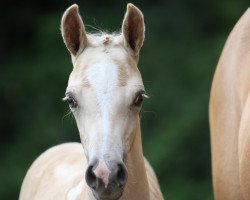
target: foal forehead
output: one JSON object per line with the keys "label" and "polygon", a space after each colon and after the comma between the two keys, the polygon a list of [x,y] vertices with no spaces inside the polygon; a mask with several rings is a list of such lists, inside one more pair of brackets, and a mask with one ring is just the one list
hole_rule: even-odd
{"label": "foal forehead", "polygon": [[136,63],[122,45],[121,41],[119,36],[115,37],[107,36],[101,36],[103,37],[98,37],[90,43],[90,46],[84,50],[82,54],[79,56],[74,64],[74,68],[70,76],[69,85],[81,85],[89,87],[93,86],[97,87],[98,85],[121,86],[126,86],[130,79],[132,79],[137,82],[141,82],[140,72],[137,68]]}

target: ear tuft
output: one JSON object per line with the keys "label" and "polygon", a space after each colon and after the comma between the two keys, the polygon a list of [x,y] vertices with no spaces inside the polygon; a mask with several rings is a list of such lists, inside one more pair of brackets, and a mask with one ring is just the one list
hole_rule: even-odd
{"label": "ear tuft", "polygon": [[140,49],[141,48],[143,44],[145,31],[144,18],[142,13],[137,7],[130,3],[127,4],[127,9],[126,13],[124,17],[122,28],[122,32],[125,39],[125,44],[132,49],[136,57],[139,53]]}
{"label": "ear tuft", "polygon": [[77,4],[74,4],[68,8],[64,13],[61,22],[61,30],[64,42],[66,46],[72,55],[75,56],[81,52],[86,46],[87,42],[87,38],[84,25],[81,18],[79,14],[79,9]]}
{"label": "ear tuft", "polygon": [[142,14],[140,10],[138,9],[140,8],[138,8],[134,5],[132,3],[128,3],[127,6],[127,10],[132,9],[137,11],[141,13]]}

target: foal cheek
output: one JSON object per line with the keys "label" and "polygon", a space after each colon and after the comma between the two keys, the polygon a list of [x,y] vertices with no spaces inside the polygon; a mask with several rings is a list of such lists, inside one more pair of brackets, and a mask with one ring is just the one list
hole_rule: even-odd
{"label": "foal cheek", "polygon": [[124,156],[125,157],[130,150],[134,140],[136,132],[135,129],[136,129],[134,121],[133,123],[131,119],[128,123],[127,127],[131,127],[127,129],[124,134],[123,144],[123,148]]}
{"label": "foal cheek", "polygon": [[126,138],[125,136],[124,143],[124,148],[123,150],[124,154],[124,158],[130,150],[134,140],[135,134],[135,132],[133,131],[129,133],[127,133],[125,134]]}
{"label": "foal cheek", "polygon": [[89,151],[89,146],[88,148],[89,144],[90,136],[88,136],[88,131],[86,129],[88,128],[84,125],[87,123],[89,123],[88,121],[84,120],[84,116],[78,115],[79,116],[75,116],[76,124],[77,122],[77,127],[79,132],[81,143],[85,152],[86,157],[88,157]]}

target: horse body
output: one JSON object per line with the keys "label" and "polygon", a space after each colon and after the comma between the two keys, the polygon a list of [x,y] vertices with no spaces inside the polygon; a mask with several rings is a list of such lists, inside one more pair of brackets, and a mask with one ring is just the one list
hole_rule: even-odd
{"label": "horse body", "polygon": [[250,63],[250,10],[249,8],[236,25],[230,35],[225,45],[216,70],[212,86],[210,101],[210,107],[209,111],[210,119],[212,159],[213,184],[215,199],[218,200],[245,200],[250,199],[250,136]]}
{"label": "horse body", "polygon": [[70,75],[64,100],[68,102],[77,124],[81,140],[81,144],[74,143],[64,144],[51,148],[40,156],[33,164],[27,173],[21,188],[20,200],[60,199],[75,200],[81,199],[88,200],[159,200],[163,199],[155,174],[148,162],[144,159],[142,149],[139,115],[143,99],[146,95],[140,73],[137,67],[139,52],[144,40],[144,22],[142,12],[132,4],[128,4],[126,13],[123,22],[121,34],[110,34],[102,33],[95,35],[86,33],[82,20],[78,12],[78,6],[74,5],[68,8],[62,17],[61,28],[64,41],[71,55],[74,69]]}

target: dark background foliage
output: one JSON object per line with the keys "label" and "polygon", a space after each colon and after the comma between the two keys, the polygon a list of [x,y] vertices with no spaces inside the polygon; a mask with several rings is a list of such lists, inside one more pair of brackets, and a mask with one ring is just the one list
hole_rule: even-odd
{"label": "dark background foliage", "polygon": [[[162,190],[166,199],[177,200],[203,200],[212,199],[210,145],[208,119],[208,104],[210,87],[215,67],[227,36],[234,25],[250,4],[247,0],[236,1],[230,0],[212,0],[208,1],[190,0],[136,0],[132,2],[144,12],[146,27],[146,39],[141,54],[139,65],[140,70],[144,79],[145,86],[151,98],[144,103],[144,107],[141,114],[144,152],[145,156],[150,160],[159,178]],[[28,168],[37,156],[51,146],[68,141],[79,141],[79,135],[73,117],[67,115],[68,107],[61,101],[67,84],[67,80],[72,68],[70,57],[62,41],[59,28],[60,19],[67,6],[78,2],[84,23],[105,30],[115,31],[120,29],[127,2],[110,0],[100,1],[94,0],[88,1],[54,0],[32,1],[25,0],[21,1],[5,1],[1,3],[0,12],[0,108],[0,154],[1,158],[0,171],[0,199],[13,200],[18,198],[21,183]],[[94,31],[90,26],[86,26],[88,31]]]}

